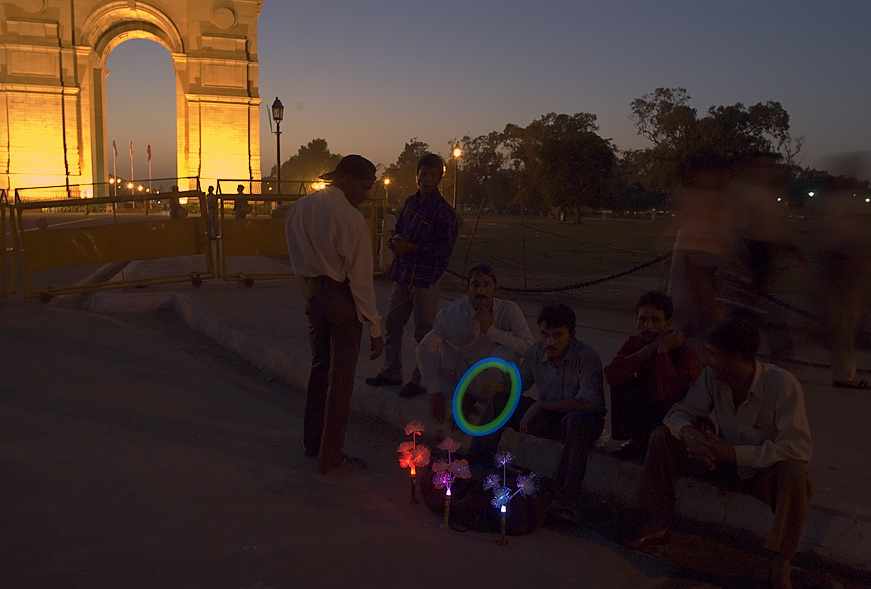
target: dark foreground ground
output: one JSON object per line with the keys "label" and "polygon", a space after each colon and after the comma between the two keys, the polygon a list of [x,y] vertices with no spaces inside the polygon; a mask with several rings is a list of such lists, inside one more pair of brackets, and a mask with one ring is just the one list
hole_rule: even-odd
{"label": "dark foreground ground", "polygon": [[[181,324],[172,314],[108,315],[41,306],[31,302],[5,302],[0,321],[3,355],[0,385],[0,587],[320,587],[351,586],[482,587],[762,587],[763,561],[752,543],[710,533],[689,522],[679,522],[669,543],[644,554],[624,550],[619,543],[632,524],[631,513],[590,496],[581,526],[553,520],[531,535],[511,538],[507,547],[497,547],[495,534],[445,532],[424,505],[408,506],[407,474],[397,467],[395,449],[404,433],[373,419],[354,414],[348,432],[348,451],[366,458],[370,467],[363,473],[325,479],[299,449],[303,395]],[[871,579],[813,561],[796,560],[795,587],[869,587]]]}

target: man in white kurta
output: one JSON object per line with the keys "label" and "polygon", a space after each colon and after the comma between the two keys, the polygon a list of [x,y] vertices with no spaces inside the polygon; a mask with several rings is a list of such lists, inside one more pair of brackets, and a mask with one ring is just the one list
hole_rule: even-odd
{"label": "man in white kurta", "polygon": [[[523,355],[534,341],[526,318],[516,303],[496,298],[498,287],[493,268],[486,264],[475,264],[467,274],[468,296],[456,300],[439,311],[434,327],[422,340],[416,350],[417,361],[421,372],[421,386],[429,393],[434,419],[441,423],[445,416],[445,404],[450,400],[459,381],[471,365],[485,358],[496,357],[519,364]],[[468,391],[473,396],[481,391]]]}

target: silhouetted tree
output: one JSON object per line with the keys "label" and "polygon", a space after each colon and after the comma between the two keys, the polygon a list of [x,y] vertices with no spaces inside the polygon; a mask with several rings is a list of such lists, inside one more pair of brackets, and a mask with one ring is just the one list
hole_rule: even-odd
{"label": "silhouetted tree", "polygon": [[314,181],[323,174],[334,169],[341,159],[342,155],[331,153],[326,140],[318,138],[299,148],[297,153],[282,164],[282,183],[287,180]]}
{"label": "silhouetted tree", "polygon": [[791,164],[801,149],[803,138],[793,138],[790,133],[789,116],[780,103],[772,101],[761,102],[746,108],[742,103],[726,106],[711,106],[704,117],[698,118],[696,109],[689,105],[690,97],[685,88],[659,88],[631,102],[630,117],[640,135],[650,140],[653,147],[633,153],[631,163],[636,165],[635,178],[649,190],[666,191],[672,188],[677,180],[676,172],[681,162],[703,153],[714,153],[727,162],[745,161],[753,154],[773,154],[782,157],[787,165]]}

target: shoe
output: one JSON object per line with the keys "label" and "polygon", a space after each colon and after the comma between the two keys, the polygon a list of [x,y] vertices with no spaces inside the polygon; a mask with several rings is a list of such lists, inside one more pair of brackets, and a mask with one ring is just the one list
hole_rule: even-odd
{"label": "shoe", "polygon": [[853,389],[862,390],[871,390],[871,385],[867,380],[862,379],[857,382],[847,381],[833,381],[833,386],[839,388]]}
{"label": "shoe", "polygon": [[411,381],[409,381],[406,385],[401,388],[398,394],[399,397],[406,398],[410,398],[426,394],[426,390],[421,387],[417,384]]}
{"label": "shoe", "polygon": [[343,459],[339,464],[321,469],[321,473],[324,475],[335,475],[361,471],[367,469],[367,464],[363,459],[349,456],[343,454]]}
{"label": "shoe", "polygon": [[670,529],[668,522],[661,517],[651,516],[647,520],[641,527],[637,533],[627,539],[624,544],[628,548],[632,550],[641,550],[649,545],[665,543]]}
{"label": "shoe", "polygon": [[609,456],[613,458],[624,460],[630,460],[645,453],[646,449],[641,447],[641,446],[633,441],[631,441],[616,448],[610,452]]}
{"label": "shoe", "polygon": [[369,377],[365,378],[366,384],[377,387],[384,386],[397,386],[402,384],[401,380],[391,379],[386,377],[379,373],[379,374],[374,377]]}
{"label": "shoe", "polygon": [[562,503],[557,505],[554,511],[554,516],[558,519],[565,522],[579,524],[582,520],[581,512],[578,508],[570,504]]}

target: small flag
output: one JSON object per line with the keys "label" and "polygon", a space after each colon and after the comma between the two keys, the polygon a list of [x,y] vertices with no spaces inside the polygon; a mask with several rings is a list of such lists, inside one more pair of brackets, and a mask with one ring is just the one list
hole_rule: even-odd
{"label": "small flag", "polygon": [[113,145],[114,155],[116,158],[118,154],[117,150],[117,147],[115,139],[113,137]]}
{"label": "small flag", "polygon": [[150,140],[148,141],[147,152],[147,158],[150,163],[151,160],[151,151]]}

